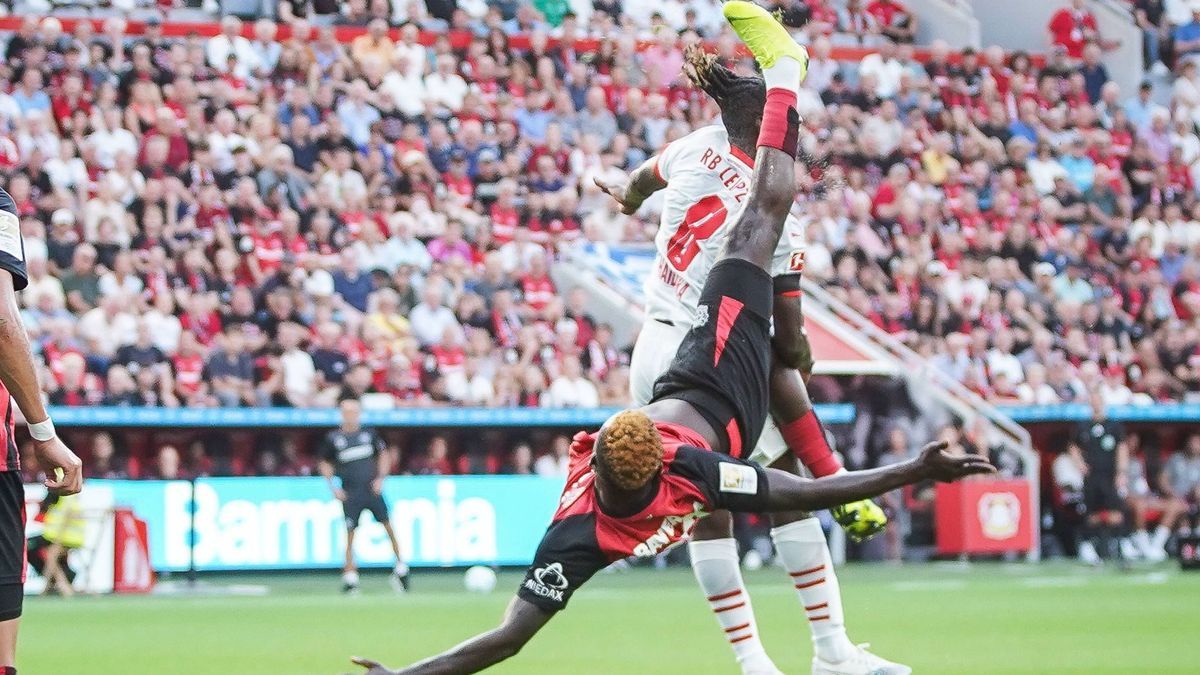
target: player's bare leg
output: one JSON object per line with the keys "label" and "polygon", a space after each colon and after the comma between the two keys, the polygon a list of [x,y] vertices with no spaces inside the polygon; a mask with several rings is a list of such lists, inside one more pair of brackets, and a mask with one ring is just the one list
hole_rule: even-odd
{"label": "player's bare leg", "polygon": [[0,675],[16,675],[15,660],[20,617],[0,622]]}
{"label": "player's bare leg", "polygon": [[396,592],[407,592],[410,588],[410,571],[409,567],[402,557],[398,540],[390,521],[385,521],[383,524],[391,545],[394,556],[396,561],[392,573],[389,578],[390,583]]}
{"label": "player's bare leg", "polygon": [[351,594],[359,592],[359,576],[353,550],[353,544],[355,536],[356,528],[347,528],[346,539],[345,554],[342,579],[343,581],[343,592]]}

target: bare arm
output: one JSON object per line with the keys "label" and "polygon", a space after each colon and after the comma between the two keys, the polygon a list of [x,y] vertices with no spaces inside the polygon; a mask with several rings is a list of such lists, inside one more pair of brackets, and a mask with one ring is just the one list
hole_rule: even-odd
{"label": "bare arm", "polygon": [[898,488],[930,479],[947,482],[973,474],[993,473],[995,469],[985,457],[977,455],[951,455],[945,452],[948,444],[940,441],[926,446],[917,458],[891,466],[868,470],[844,473],[815,480],[808,480],[774,469],[766,469],[768,484],[767,510],[771,512],[799,510],[814,511],[877,496]]}
{"label": "bare arm", "polygon": [[[49,423],[49,416],[43,403],[28,337],[20,317],[12,273],[0,268],[0,380],[13,398],[29,423]],[[82,489],[82,462],[55,434],[46,439],[34,441],[36,453],[42,469],[46,471],[46,487],[59,494],[74,494]],[[55,475],[56,470],[61,470],[61,477]]]}
{"label": "bare arm", "polygon": [[322,458],[318,463],[318,472],[325,478],[330,490],[339,501],[345,501],[345,491],[334,482],[334,468],[331,462]]}
{"label": "bare arm", "polygon": [[648,197],[658,191],[667,187],[667,182],[660,177],[657,169],[658,155],[647,160],[633,172],[623,184],[616,182],[609,182],[598,177],[594,179],[596,185],[620,203],[624,214],[631,215],[637,211]]}
{"label": "bare arm", "polygon": [[779,292],[778,281],[773,306],[774,332],[772,343],[777,361],[789,368],[799,370],[806,381],[811,374],[813,366],[813,358],[811,348],[803,329],[803,316],[801,308],[801,293],[798,289]]}
{"label": "bare arm", "polygon": [[397,671],[391,670],[372,660],[359,657],[352,659],[355,663],[368,669],[366,675],[458,675],[478,672],[515,655],[555,614],[515,596],[498,627],[465,641],[441,654],[424,660]]}

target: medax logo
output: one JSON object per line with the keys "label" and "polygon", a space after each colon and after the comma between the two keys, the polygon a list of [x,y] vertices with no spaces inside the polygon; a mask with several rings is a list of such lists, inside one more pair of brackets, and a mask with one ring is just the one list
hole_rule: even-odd
{"label": "medax logo", "polygon": [[1020,500],[1012,492],[1001,492],[999,493],[985,493],[981,495],[978,504],[978,516],[983,535],[989,539],[998,540],[1009,539],[1018,533],[1021,514]]}
{"label": "medax logo", "polygon": [[532,577],[524,582],[524,587],[539,596],[559,602],[563,602],[563,592],[570,584],[563,574],[561,563],[555,562],[534,570]]}
{"label": "medax logo", "polygon": [[697,307],[695,325],[699,326],[706,325],[709,319],[709,313],[708,306],[702,304]]}

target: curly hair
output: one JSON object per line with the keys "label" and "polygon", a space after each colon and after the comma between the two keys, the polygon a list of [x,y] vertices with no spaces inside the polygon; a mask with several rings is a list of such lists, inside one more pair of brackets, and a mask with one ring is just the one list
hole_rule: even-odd
{"label": "curly hair", "polygon": [[595,448],[598,468],[613,485],[622,490],[636,490],[646,485],[658,471],[662,464],[663,448],[661,438],[651,419],[642,412],[635,410],[628,410],[617,414],[606,423],[599,434]]}
{"label": "curly hair", "polygon": [[762,113],[766,98],[766,86],[762,78],[755,76],[744,76],[736,74],[719,62],[715,54],[708,53],[698,44],[691,44],[685,50],[685,74],[692,84],[703,91],[719,105],[722,121],[732,142],[743,149],[753,152],[761,125]]}

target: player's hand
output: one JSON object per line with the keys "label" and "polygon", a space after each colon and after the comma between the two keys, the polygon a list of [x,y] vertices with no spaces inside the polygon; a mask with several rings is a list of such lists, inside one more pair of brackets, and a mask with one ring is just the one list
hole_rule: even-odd
{"label": "player's hand", "polygon": [[869,499],[865,499],[836,507],[830,513],[853,541],[862,543],[884,530],[888,523],[888,518],[882,508]]}
{"label": "player's hand", "polygon": [[364,675],[396,675],[401,671],[394,671],[373,660],[360,657],[352,657],[351,661],[355,664],[367,669]]}
{"label": "player's hand", "polygon": [[972,454],[950,454],[947,450],[949,444],[945,441],[938,441],[926,445],[922,450],[917,460],[918,465],[922,468],[928,478],[942,482],[950,482],[969,475],[993,473],[997,470],[984,456]]}
{"label": "player's hand", "polygon": [[35,455],[40,466],[48,476],[44,483],[49,491],[58,495],[71,495],[80,492],[83,483],[82,462],[57,436],[47,441],[34,441]]}
{"label": "player's hand", "polygon": [[383,479],[380,477],[373,480],[371,484],[371,488],[375,495],[381,495],[383,487]]}
{"label": "player's hand", "polygon": [[345,502],[347,497],[346,492],[341,488],[335,488],[333,492],[336,499],[341,502]]}
{"label": "player's hand", "polygon": [[610,196],[620,204],[622,213],[626,215],[632,215],[641,207],[641,202],[635,203],[628,199],[628,181],[615,182],[609,181],[600,177],[595,177],[594,182],[601,190]]}

